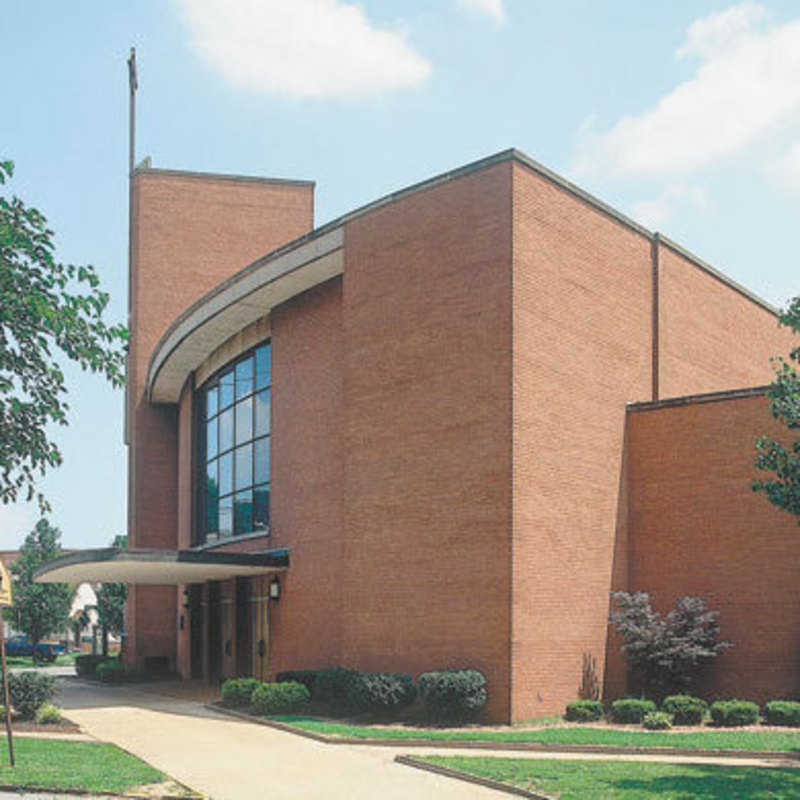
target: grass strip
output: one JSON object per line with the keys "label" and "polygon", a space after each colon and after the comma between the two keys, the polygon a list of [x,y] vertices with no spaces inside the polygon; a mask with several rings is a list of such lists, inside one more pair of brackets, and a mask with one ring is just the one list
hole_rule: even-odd
{"label": "grass strip", "polygon": [[166,776],[143,761],[111,744],[88,742],[75,742],[19,737],[14,740],[16,767],[9,767],[7,746],[4,740],[0,746],[0,784],[58,789],[80,789],[97,793],[110,792],[124,792],[142,784],[159,783],[166,780]]}
{"label": "grass strip", "polygon": [[526,759],[479,757],[426,756],[420,760],[496,780],[522,788],[567,800],[690,800],[774,800],[800,797],[800,770],[789,768],[733,767],[713,765],[675,764],[622,761]]}
{"label": "grass strip", "polygon": [[597,745],[631,747],[672,747],[692,749],[800,752],[800,732],[765,730],[713,730],[703,729],[696,732],[653,732],[636,729],[629,730],[571,727],[527,729],[489,730],[474,728],[455,731],[399,726],[390,728],[367,725],[357,725],[323,720],[301,715],[272,715],[271,719],[305,730],[331,736],[361,738],[443,741],[473,741],[507,743],[536,743],[552,745]]}

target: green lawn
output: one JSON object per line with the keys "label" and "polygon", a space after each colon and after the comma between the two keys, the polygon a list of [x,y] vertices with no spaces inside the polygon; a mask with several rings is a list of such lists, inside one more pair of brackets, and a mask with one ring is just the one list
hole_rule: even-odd
{"label": "green lawn", "polygon": [[421,760],[508,783],[533,791],[555,796],[562,800],[708,800],[789,800],[800,796],[800,770],[789,768],[767,768],[610,761],[566,761],[529,759],[430,756]]}
{"label": "green lawn", "polygon": [[80,789],[93,792],[123,792],[141,784],[160,783],[166,779],[165,775],[142,761],[111,744],[50,740],[15,736],[14,743],[16,767],[9,767],[7,744],[4,737],[0,743],[0,784],[39,787],[50,789]]}
{"label": "green lawn", "polygon": [[391,728],[326,721],[302,715],[274,715],[269,718],[306,730],[326,735],[343,737],[502,742],[526,742],[558,745],[581,744],[635,747],[678,747],[700,749],[765,750],[800,752],[800,732],[767,730],[724,730],[703,728],[693,732],[652,732],[634,728],[629,730],[588,727],[558,727],[531,729],[483,730],[479,728],[467,728],[456,731],[446,731],[433,728],[416,728],[401,726]]}
{"label": "green lawn", "polygon": [[9,668],[39,668],[45,666],[73,666],[78,653],[67,653],[57,656],[54,662],[34,662],[31,656],[7,656],[7,664]]}

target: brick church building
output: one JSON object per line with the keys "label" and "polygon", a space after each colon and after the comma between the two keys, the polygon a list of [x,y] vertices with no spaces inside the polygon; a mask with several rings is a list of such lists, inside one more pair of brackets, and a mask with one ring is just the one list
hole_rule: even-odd
{"label": "brick church building", "polygon": [[127,611],[127,659],[178,670],[184,677],[273,676],[278,670],[335,665],[414,673],[441,667],[475,667],[488,676],[490,719],[513,721],[559,712],[577,695],[585,657],[593,658],[606,697],[625,692],[625,667],[607,624],[612,590],[646,590],[662,610],[683,594],[703,595],[719,613],[723,637],[734,643],[706,675],[703,692],[761,699],[796,694],[800,686],[799,528],[750,489],[756,436],[779,433],[762,390],[772,377],[769,357],[789,352],[792,335],[777,325],[776,310],[666,237],[651,232],[519,152],[511,149],[397,192],[315,229],[313,183],[139,168],[134,172],[130,343],[126,422],[129,451],[129,552],[93,551],[65,557],[45,570],[45,580],[126,580],[132,584]]}

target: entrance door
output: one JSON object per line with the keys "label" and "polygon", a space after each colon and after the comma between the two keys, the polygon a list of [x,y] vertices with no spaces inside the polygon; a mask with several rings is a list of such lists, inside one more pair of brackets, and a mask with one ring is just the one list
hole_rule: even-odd
{"label": "entrance door", "polygon": [[208,676],[210,682],[216,682],[220,680],[222,673],[222,614],[220,584],[216,580],[208,583],[208,617],[207,621],[208,627]]}
{"label": "entrance door", "polygon": [[269,580],[267,576],[251,578],[252,634],[252,675],[257,679],[264,682],[268,680],[269,664],[269,607],[268,588]]}
{"label": "entrance door", "polygon": [[253,654],[253,624],[251,618],[252,611],[250,599],[251,591],[251,580],[246,578],[237,578],[235,590],[235,616],[236,638],[236,676],[250,676]]}
{"label": "entrance door", "polygon": [[203,586],[199,584],[192,584],[188,588],[190,631],[190,658],[191,678],[196,679],[203,678],[203,650],[204,646],[205,604],[203,600]]}

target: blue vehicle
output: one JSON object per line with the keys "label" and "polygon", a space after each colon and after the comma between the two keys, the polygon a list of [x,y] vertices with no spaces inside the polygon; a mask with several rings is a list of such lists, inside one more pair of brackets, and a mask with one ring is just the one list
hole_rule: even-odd
{"label": "blue vehicle", "polygon": [[5,644],[6,656],[31,656],[34,661],[53,662],[57,656],[65,652],[64,646],[57,643],[39,641],[35,648],[26,634],[19,634],[8,639]]}

